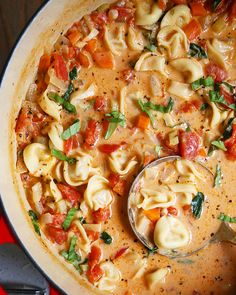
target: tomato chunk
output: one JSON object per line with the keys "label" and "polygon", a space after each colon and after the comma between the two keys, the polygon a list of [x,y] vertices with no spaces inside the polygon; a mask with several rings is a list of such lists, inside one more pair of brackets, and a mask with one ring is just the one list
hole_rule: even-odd
{"label": "tomato chunk", "polygon": [[64,60],[62,56],[58,53],[54,53],[53,55],[54,61],[54,65],[56,76],[60,79],[64,81],[67,81],[68,79],[68,72],[65,61]]}
{"label": "tomato chunk", "polygon": [[81,196],[79,192],[74,188],[66,184],[58,183],[60,184],[57,184],[58,189],[61,191],[63,198],[69,201],[70,201],[72,206],[78,205],[78,203],[81,199]]}
{"label": "tomato chunk", "polygon": [[230,138],[224,141],[225,146],[227,149],[226,155],[229,160],[236,160],[236,124],[233,124],[232,127],[232,134]]}
{"label": "tomato chunk", "polygon": [[67,155],[68,154],[74,149],[78,148],[79,146],[79,140],[77,134],[76,134],[72,136],[68,139],[64,141],[64,151]]}
{"label": "tomato chunk", "polygon": [[66,217],[66,216],[65,214],[57,213],[53,215],[53,220],[52,224],[56,227],[62,228],[61,227],[61,226],[64,221]]}
{"label": "tomato chunk", "polygon": [[178,214],[178,209],[174,207],[171,206],[167,208],[169,216],[170,215],[177,216]]}
{"label": "tomato chunk", "polygon": [[192,19],[189,24],[185,25],[183,28],[183,30],[190,41],[192,41],[194,40],[201,34],[202,30],[200,23],[195,19]]}
{"label": "tomato chunk", "polygon": [[96,264],[98,265],[95,265],[93,269],[89,269],[86,274],[87,274],[88,279],[90,283],[94,283],[98,281],[103,275],[104,272],[103,271],[100,266],[101,265]]}
{"label": "tomato chunk", "polygon": [[102,256],[102,252],[100,248],[96,246],[92,246],[91,249],[91,251],[88,256],[88,266],[91,268],[89,269],[93,269],[95,265],[97,265],[100,261]]}
{"label": "tomato chunk", "polygon": [[185,4],[188,2],[185,0],[173,0],[171,1],[175,4]]}
{"label": "tomato chunk", "polygon": [[95,223],[99,223],[103,222],[107,220],[111,217],[111,212],[109,207],[104,207],[106,208],[100,208],[99,210],[95,211],[92,213],[93,217]]}
{"label": "tomato chunk", "polygon": [[96,144],[99,138],[100,132],[100,127],[98,122],[92,119],[88,122],[88,124],[85,133],[85,147],[89,149],[92,149]]}
{"label": "tomato chunk", "polygon": [[194,16],[206,16],[207,14],[207,10],[205,8],[203,3],[199,2],[192,2],[194,3],[190,3],[190,5],[193,17]]}
{"label": "tomato chunk", "polygon": [[41,56],[39,63],[38,69],[38,73],[44,75],[46,74],[51,64],[51,56],[49,54],[45,54]]}
{"label": "tomato chunk", "polygon": [[161,216],[161,208],[155,208],[153,209],[147,210],[143,210],[143,213],[153,222],[155,222],[159,220]]}
{"label": "tomato chunk", "polygon": [[220,85],[220,95],[223,95],[228,105],[233,104],[235,102],[234,95],[229,92],[224,85]]}
{"label": "tomato chunk", "polygon": [[66,232],[62,229],[56,227],[50,224],[48,224],[47,227],[47,234],[53,243],[58,243],[56,244],[62,245],[67,239],[67,232]]}
{"label": "tomato chunk", "polygon": [[87,51],[92,54],[93,53],[96,51],[97,47],[97,39],[91,39],[85,46],[86,51]]}
{"label": "tomato chunk", "polygon": [[120,145],[118,144],[104,144],[99,146],[99,150],[103,153],[110,154],[114,152],[120,148]]}
{"label": "tomato chunk", "polygon": [[117,251],[112,259],[113,260],[117,259],[118,258],[124,254],[126,253],[129,248],[130,247],[124,247],[122,248]]}
{"label": "tomato chunk", "polygon": [[200,139],[199,135],[195,132],[189,132],[181,131],[179,137],[179,144],[180,154],[183,158],[191,160],[195,159],[198,155],[198,153],[200,146]]}
{"label": "tomato chunk", "polygon": [[206,67],[206,73],[208,76],[212,76],[216,83],[217,82],[221,82],[227,79],[228,75],[228,73],[223,69],[219,66],[215,64],[212,62],[210,62]]}
{"label": "tomato chunk", "polygon": [[94,61],[97,65],[98,67],[103,68],[109,69],[113,69],[115,61],[114,62],[114,57],[111,52],[103,51],[105,52],[97,52],[93,53],[93,57]]}
{"label": "tomato chunk", "polygon": [[97,241],[95,240],[99,239],[100,235],[100,233],[92,230],[86,230],[86,233],[88,237],[91,241]]}
{"label": "tomato chunk", "polygon": [[101,96],[97,96],[95,99],[94,108],[95,111],[105,111],[107,107],[107,99],[105,97]]}

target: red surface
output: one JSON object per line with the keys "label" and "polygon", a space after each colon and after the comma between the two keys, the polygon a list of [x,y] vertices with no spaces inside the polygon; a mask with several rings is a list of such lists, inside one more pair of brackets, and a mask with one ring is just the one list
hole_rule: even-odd
{"label": "red surface", "polygon": [[[4,243],[14,243],[18,244],[12,233],[3,217],[3,216],[0,215],[0,245]],[[60,295],[61,293],[54,288],[52,287],[50,287],[50,295]],[[0,295],[4,295],[6,294],[0,285]]]}

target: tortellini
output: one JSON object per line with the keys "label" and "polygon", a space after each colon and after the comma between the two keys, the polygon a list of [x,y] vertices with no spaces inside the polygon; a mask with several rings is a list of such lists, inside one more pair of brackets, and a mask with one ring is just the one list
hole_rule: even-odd
{"label": "tortellini", "polygon": [[96,175],[90,178],[88,183],[87,188],[84,194],[84,198],[91,210],[97,211],[98,209],[107,207],[112,201],[112,194],[109,188],[109,183],[107,179],[99,175]]}
{"label": "tortellini", "polygon": [[155,24],[159,19],[163,13],[163,12],[158,6],[158,4],[151,0],[146,0],[148,1],[136,1],[136,19],[135,23],[138,25],[142,25],[143,26]]}
{"label": "tortellini", "polygon": [[176,168],[178,172],[182,175],[186,176],[190,174],[192,174],[198,178],[199,179],[204,181],[204,179],[205,179],[203,174],[199,172],[195,166],[192,161],[187,160],[183,159],[185,160],[177,160],[176,163]]}
{"label": "tortellini", "polygon": [[62,125],[57,122],[53,122],[50,124],[50,128],[48,134],[49,137],[51,142],[50,141],[50,145],[52,145],[52,147],[57,149],[58,150],[63,151],[64,149],[64,143],[61,137],[62,133],[63,133],[63,129]]}
{"label": "tortellini", "polygon": [[71,98],[71,103],[75,105],[77,105],[80,101],[81,100],[91,97],[95,96],[96,95],[97,87],[95,83],[93,83],[88,86],[83,88],[83,89],[78,90],[72,93]]}
{"label": "tortellini", "polygon": [[73,223],[77,228],[79,232],[79,235],[77,235],[77,244],[78,248],[82,250],[87,253],[89,253],[91,248],[90,241],[84,228],[80,220],[75,220]]}
{"label": "tortellini", "polygon": [[141,55],[135,66],[135,70],[138,71],[156,71],[160,72],[163,76],[167,76],[168,74],[166,68],[166,64],[165,57],[160,55],[159,54],[150,52],[146,52]]}
{"label": "tortellini", "polygon": [[171,80],[170,85],[167,91],[168,91],[169,94],[174,95],[181,98],[186,99],[186,100],[190,98],[194,93],[191,89],[189,84]]}
{"label": "tortellini", "polygon": [[197,194],[197,190],[196,186],[192,183],[176,183],[174,184],[170,184],[168,185],[172,192],[179,193],[190,193],[195,195]]}
{"label": "tortellini", "polygon": [[107,46],[111,51],[114,55],[121,55],[123,51],[124,51],[128,48],[127,47],[125,39],[125,32],[126,34],[125,25],[123,24],[115,24],[117,25],[109,26],[110,27],[106,26],[105,28],[105,32],[104,39]]}
{"label": "tortellini", "polygon": [[218,126],[227,118],[228,112],[226,111],[222,111],[217,107],[215,103],[211,102],[209,102],[210,107],[211,105],[212,111],[212,116],[210,122],[210,126],[212,129],[217,127]]}
{"label": "tortellini", "polygon": [[157,36],[158,45],[166,49],[169,57],[170,58],[172,59],[184,56],[188,52],[189,48],[189,43],[187,38],[184,32],[177,26],[164,26],[159,32]]}
{"label": "tortellini", "polygon": [[227,68],[227,64],[226,59],[227,61],[227,55],[224,53],[228,51],[228,48],[222,45],[226,45],[224,44],[218,40],[217,39],[213,39],[212,43],[208,40],[206,43],[208,50],[208,55],[210,59],[220,66],[225,69]]}
{"label": "tortellini", "polygon": [[148,287],[150,290],[155,284],[160,283],[164,283],[165,278],[168,274],[170,272],[170,268],[168,267],[164,268],[162,268],[157,270],[153,272],[148,274],[145,276]]}
{"label": "tortellini", "polygon": [[36,211],[38,212],[36,213],[42,214],[43,212],[43,207],[41,201],[41,197],[42,199],[43,193],[42,184],[39,182],[35,184],[32,187],[32,199],[34,203]]}
{"label": "tortellini", "polygon": [[60,114],[62,109],[63,108],[54,101],[48,98],[47,93],[48,95],[48,91],[46,90],[39,99],[38,102],[40,106],[44,112],[52,117],[58,121],[60,121]]}
{"label": "tortellini", "polygon": [[46,146],[42,144],[38,143],[34,143],[30,144],[25,148],[23,152],[23,156],[24,162],[26,166],[30,173],[31,174],[37,177],[49,175],[52,169],[55,165],[57,161],[56,158],[51,155],[50,152]]}
{"label": "tortellini", "polygon": [[115,289],[117,284],[121,281],[121,274],[120,272],[112,262],[108,261],[107,262],[103,262],[100,266],[104,273],[103,277],[100,279],[97,285],[98,289],[102,291],[112,292]]}
{"label": "tortellini", "polygon": [[169,250],[174,249],[180,248],[186,246],[187,246],[190,241],[190,232],[182,222],[178,219],[174,217],[170,216],[163,216],[157,221],[154,232],[154,241],[156,245],[160,248]]}
{"label": "tortellini", "polygon": [[185,79],[187,83],[191,83],[203,77],[204,75],[202,66],[199,62],[192,58],[180,58],[170,61],[170,65],[182,74]]}
{"label": "tortellini", "polygon": [[141,194],[144,198],[143,202],[136,207],[141,208],[145,209],[143,210],[148,210],[159,207],[162,208],[166,208],[172,206],[175,202],[175,194],[174,194],[167,189],[161,189],[160,187],[159,191],[151,189],[141,189],[140,192]]}
{"label": "tortellini", "polygon": [[161,28],[165,27],[166,26],[174,25],[178,26],[182,28],[185,25],[189,23],[192,17],[191,12],[188,6],[186,5],[176,5],[166,13],[161,22]]}
{"label": "tortellini", "polygon": [[110,167],[112,171],[119,174],[120,175],[125,175],[132,171],[134,168],[138,163],[135,157],[130,158],[130,157],[128,152],[124,150],[118,150],[114,152],[109,156],[109,161]]}
{"label": "tortellini", "polygon": [[132,50],[137,51],[142,51],[144,47],[144,40],[143,36],[142,31],[138,30],[137,28],[133,28],[131,25],[128,29],[127,42],[128,47]]}

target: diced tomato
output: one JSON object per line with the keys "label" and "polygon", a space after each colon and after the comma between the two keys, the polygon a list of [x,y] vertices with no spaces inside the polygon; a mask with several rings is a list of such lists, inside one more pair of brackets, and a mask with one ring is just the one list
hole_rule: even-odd
{"label": "diced tomato", "polygon": [[179,152],[179,146],[178,144],[174,145],[172,145],[171,146],[170,141],[168,134],[165,138],[164,142],[164,146],[171,150],[176,154],[180,153]]}
{"label": "diced tomato", "polygon": [[98,45],[97,43],[97,39],[92,39],[85,45],[84,49],[85,47],[85,50],[92,54],[93,53],[96,51]]}
{"label": "diced tomato", "polygon": [[120,179],[118,183],[113,187],[113,191],[119,195],[122,196],[124,196],[126,192],[127,183],[125,179]]}
{"label": "diced tomato", "polygon": [[101,233],[91,230],[86,230],[86,233],[88,237],[92,242],[97,240],[98,238],[99,240],[100,234]]}
{"label": "diced tomato", "polygon": [[96,246],[92,246],[91,249],[91,251],[88,256],[88,266],[91,268],[89,269],[93,269],[95,265],[97,265],[100,261],[102,256],[102,252],[100,248]]}
{"label": "diced tomato", "polygon": [[220,85],[220,95],[223,95],[228,105],[233,104],[235,102],[234,95],[229,92],[224,85]]}
{"label": "diced tomato", "polygon": [[143,166],[145,166],[152,162],[155,158],[155,156],[150,154],[151,155],[147,155],[144,157]]}
{"label": "diced tomato", "polygon": [[102,132],[104,137],[108,129],[109,123],[109,121],[105,120],[102,122]]}
{"label": "diced tomato", "polygon": [[58,243],[56,244],[62,245],[67,239],[67,232],[66,232],[62,229],[56,227],[50,224],[48,224],[47,227],[47,234],[53,243]]}
{"label": "diced tomato", "polygon": [[192,2],[194,3],[190,3],[190,5],[193,17],[194,16],[206,16],[207,14],[207,10],[205,8],[203,3],[199,2]]}
{"label": "diced tomato", "polygon": [[134,81],[136,77],[133,69],[126,69],[122,71],[121,70],[121,75],[122,79],[128,83],[130,83]]}
{"label": "diced tomato", "polygon": [[207,76],[212,76],[216,83],[217,82],[221,82],[227,79],[228,75],[228,73],[223,69],[219,66],[215,64],[212,62],[210,62],[206,67],[206,72]]}
{"label": "diced tomato", "polygon": [[116,21],[121,22],[126,22],[130,24],[130,20],[134,18],[134,10],[132,8],[126,7],[120,7],[116,6],[116,7],[111,8],[114,9],[118,11],[118,18],[117,16]]}
{"label": "diced tomato", "polygon": [[100,208],[99,210],[92,212],[92,215],[95,223],[98,223],[96,224],[103,222],[107,220],[111,217],[111,211],[109,207],[104,207],[106,208]]}
{"label": "diced tomato", "polygon": [[183,158],[191,160],[195,159],[197,157],[200,146],[200,138],[198,134],[196,132],[192,131],[189,132],[181,131],[179,137],[179,144],[180,154]]}
{"label": "diced tomato", "polygon": [[233,0],[233,2],[231,8],[229,10],[229,19],[230,23],[232,21],[236,18],[236,0]]}
{"label": "diced tomato", "polygon": [[202,101],[200,100],[192,100],[194,101],[184,102],[181,106],[181,111],[185,113],[189,112],[193,112],[199,110],[202,104]]}
{"label": "diced tomato", "polygon": [[171,206],[167,208],[169,216],[170,215],[177,216],[178,214],[178,209],[174,207]]}
{"label": "diced tomato", "polygon": [[119,149],[120,147],[120,145],[118,144],[104,144],[99,146],[99,150],[103,153],[110,154]]}
{"label": "diced tomato", "polygon": [[61,226],[64,221],[66,217],[66,216],[65,214],[57,213],[53,215],[53,223],[52,221],[53,226],[61,228]]}
{"label": "diced tomato", "polygon": [[153,222],[155,222],[160,219],[161,215],[161,208],[155,208],[153,209],[147,210],[143,210],[143,212],[148,218],[149,219]]}
{"label": "diced tomato", "polygon": [[94,61],[97,65],[98,67],[103,68],[109,69],[113,69],[115,61],[114,62],[114,57],[110,51],[105,51],[101,52],[97,52],[93,53],[93,57]]}
{"label": "diced tomato", "polygon": [[107,99],[105,97],[101,96],[97,96],[95,99],[94,107],[93,105],[95,111],[105,111],[107,107]]}
{"label": "diced tomato", "polygon": [[231,137],[224,141],[225,146],[227,149],[236,144],[236,124],[233,124],[232,127],[232,133]]}
{"label": "diced tomato", "polygon": [[201,34],[202,30],[200,23],[195,19],[192,19],[189,24],[185,25],[183,28],[183,30],[190,41],[192,41],[194,40]]}
{"label": "diced tomato", "polygon": [[41,56],[39,63],[38,69],[38,73],[41,74],[45,75],[47,72],[51,64],[51,55],[47,54],[45,54]]}
{"label": "diced tomato", "polygon": [[62,56],[58,53],[54,53],[53,55],[54,61],[54,65],[56,76],[60,79],[64,81],[67,81],[68,79],[68,72],[65,61],[64,60]]}
{"label": "diced tomato", "polygon": [[158,6],[161,10],[165,10],[167,5],[167,1],[165,0],[158,0]]}
{"label": "diced tomato", "polygon": [[77,134],[76,134],[72,136],[68,139],[64,141],[64,151],[66,155],[74,149],[78,148],[79,146],[79,140]]}
{"label": "diced tomato", "polygon": [[120,180],[120,176],[119,174],[111,173],[108,178],[110,186],[113,188]]}
{"label": "diced tomato", "polygon": [[62,195],[63,198],[71,202],[71,205],[74,206],[78,205],[78,203],[81,199],[81,195],[75,188],[70,186],[66,184],[58,183],[60,184],[57,184],[58,189],[61,191]]}
{"label": "diced tomato", "polygon": [[137,122],[136,127],[141,129],[144,130],[148,128],[150,123],[150,119],[147,115],[141,114],[138,117],[138,118]]}
{"label": "diced tomato", "polygon": [[189,211],[191,208],[191,206],[189,205],[185,205],[181,208],[186,212]]}
{"label": "diced tomato", "polygon": [[[64,47],[64,49],[62,53],[64,58],[68,60],[72,59],[76,57],[76,49],[72,46],[66,46],[68,47]],[[70,66],[71,68],[71,65]]]}
{"label": "diced tomato", "polygon": [[186,4],[187,2],[187,0],[173,0],[171,1],[175,4]]}
{"label": "diced tomato", "polygon": [[234,161],[236,160],[236,144],[235,144],[231,146],[227,149],[226,155],[227,159]]}
{"label": "diced tomato", "polygon": [[85,133],[85,147],[89,149],[92,149],[96,144],[99,138],[100,133],[101,129],[99,123],[96,121],[92,119],[88,122],[88,124]]}
{"label": "diced tomato", "polygon": [[129,248],[130,247],[124,247],[122,248],[116,252],[112,259],[113,260],[114,260],[120,257],[124,254],[126,253]]}
{"label": "diced tomato", "polygon": [[73,46],[75,46],[77,42],[81,39],[82,35],[78,30],[74,30],[68,34],[67,37],[70,41]]}
{"label": "diced tomato", "polygon": [[207,156],[206,150],[204,148],[200,148],[198,152],[198,156],[205,157]]}
{"label": "diced tomato", "polygon": [[93,269],[89,269],[86,274],[87,274],[88,279],[90,283],[94,283],[98,281],[103,275],[104,272],[103,271],[100,266],[101,265],[96,264],[98,265],[95,265]]}
{"label": "diced tomato", "polygon": [[84,52],[78,52],[77,57],[77,58],[81,65],[82,66],[86,68],[89,68],[91,64],[90,60],[87,54],[85,53],[87,52],[82,51]]}
{"label": "diced tomato", "polygon": [[99,29],[105,25],[108,21],[108,17],[106,12],[94,12],[90,15],[92,20],[95,24],[97,29]]}

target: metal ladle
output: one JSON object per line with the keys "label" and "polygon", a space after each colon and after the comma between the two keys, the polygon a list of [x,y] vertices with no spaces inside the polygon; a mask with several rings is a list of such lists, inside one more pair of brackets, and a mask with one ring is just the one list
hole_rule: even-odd
{"label": "metal ladle", "polygon": [[[167,156],[169,157],[164,157],[156,160],[144,167],[134,180],[129,192],[128,203],[128,215],[129,221],[133,231],[140,242],[147,248],[151,250],[156,246],[154,243],[138,232],[135,225],[135,221],[134,214],[131,204],[131,199],[136,193],[138,185],[140,180],[144,174],[146,169],[154,167],[162,163],[169,162],[176,160],[180,160],[182,158],[178,156]],[[157,252],[162,255],[166,256],[172,259],[175,258],[187,257],[192,255],[203,249],[212,243],[227,242],[231,243],[236,245],[236,232],[227,224],[229,223],[222,222],[219,228],[212,238],[207,241],[204,245],[192,251],[184,253],[179,252],[175,250],[169,250],[157,249]],[[213,175],[212,171],[210,170],[201,163],[197,162],[200,165]]]}

